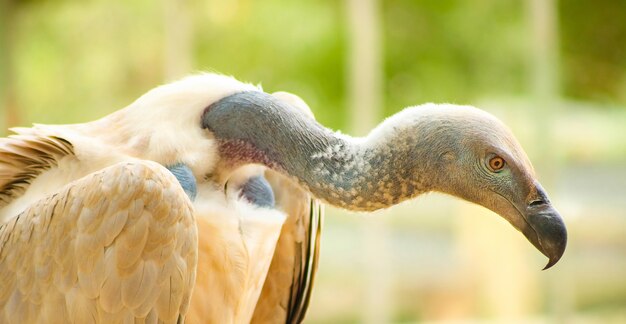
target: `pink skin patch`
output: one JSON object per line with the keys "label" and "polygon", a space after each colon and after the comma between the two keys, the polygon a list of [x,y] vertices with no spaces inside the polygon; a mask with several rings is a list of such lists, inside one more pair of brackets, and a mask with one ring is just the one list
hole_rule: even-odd
{"label": "pink skin patch", "polygon": [[253,144],[240,140],[219,140],[218,142],[220,155],[223,159],[229,162],[233,165],[240,165],[248,163],[257,163],[262,164],[272,169],[278,170],[282,168],[266,154],[256,148]]}

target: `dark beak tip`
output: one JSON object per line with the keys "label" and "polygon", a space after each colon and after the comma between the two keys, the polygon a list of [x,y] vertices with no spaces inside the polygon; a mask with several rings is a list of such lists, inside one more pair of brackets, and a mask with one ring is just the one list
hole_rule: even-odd
{"label": "dark beak tip", "polygon": [[548,205],[538,212],[529,215],[530,225],[533,229],[536,236],[531,241],[544,255],[548,257],[549,261],[543,270],[547,270],[556,264],[561,258],[565,251],[567,243],[567,230],[562,218],[561,217],[558,212]]}
{"label": "dark beak tip", "polygon": [[545,246],[542,245],[543,248],[542,251],[549,259],[548,263],[543,270],[547,270],[556,264],[560,260],[564,253],[566,248],[567,242],[567,232],[565,226],[561,220],[559,228],[561,230],[553,234],[549,243]]}
{"label": "dark beak tip", "polygon": [[558,257],[550,258],[548,264],[541,270],[543,271],[548,269],[555,265],[560,259],[561,258],[559,255]]}
{"label": "dark beak tip", "polygon": [[[549,260],[548,264],[541,270],[546,270],[550,268],[556,264],[561,258],[564,253],[566,244],[566,241],[563,241],[563,243],[558,249],[552,250],[550,250],[554,253],[549,252],[545,254],[547,255],[549,259]],[[548,255],[546,254],[550,254],[551,255]]]}

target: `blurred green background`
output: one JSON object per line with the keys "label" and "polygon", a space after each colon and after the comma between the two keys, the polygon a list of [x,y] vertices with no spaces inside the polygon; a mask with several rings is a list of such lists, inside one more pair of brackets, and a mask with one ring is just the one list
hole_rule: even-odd
{"label": "blurred green background", "polygon": [[476,105],[500,117],[513,129],[534,163],[541,180],[564,217],[570,233],[569,247],[560,263],[548,271],[540,271],[546,260],[506,222],[485,210],[442,195],[433,194],[371,216],[328,208],[320,267],[307,323],[407,323],[411,322],[534,323],[626,323],[626,55],[626,1],[540,0],[348,0],[344,1],[160,0],[0,0],[0,123],[8,127],[33,123],[68,123],[90,121],[125,106],[150,88],[195,71],[215,71],[263,86],[266,91],[288,91],[298,94],[309,104],[322,124],[352,134],[363,134],[381,120],[406,106],[429,102],[447,102]]}

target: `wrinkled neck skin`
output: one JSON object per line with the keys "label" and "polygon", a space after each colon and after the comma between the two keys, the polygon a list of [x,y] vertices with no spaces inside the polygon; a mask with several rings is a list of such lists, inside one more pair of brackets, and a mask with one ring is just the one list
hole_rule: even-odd
{"label": "wrinkled neck skin", "polygon": [[233,167],[248,163],[260,163],[293,178],[316,197],[330,204],[350,210],[369,211],[385,208],[425,192],[438,189],[440,180],[442,165],[445,137],[431,135],[437,130],[437,124],[417,116],[411,121],[404,121],[397,125],[398,119],[389,119],[365,138],[353,138],[330,131],[302,112],[260,92],[245,92],[238,95],[225,98],[207,108],[203,116],[203,126],[212,132],[219,143],[220,157],[225,165]]}

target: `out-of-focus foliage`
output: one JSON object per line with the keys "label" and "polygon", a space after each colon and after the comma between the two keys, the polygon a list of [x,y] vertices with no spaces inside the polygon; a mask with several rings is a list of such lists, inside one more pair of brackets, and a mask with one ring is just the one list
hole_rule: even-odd
{"label": "out-of-focus foliage", "polygon": [[[12,15],[16,15],[15,23],[9,33],[13,34],[14,67],[21,115],[24,121],[75,122],[92,119],[124,106],[150,88],[165,81],[163,76],[164,28],[163,22],[164,10],[162,3],[144,0],[124,1],[43,1],[14,6]],[[311,1],[307,3],[276,1],[186,1],[193,31],[193,65],[196,71],[214,71],[235,76],[239,79],[261,84],[269,90],[283,90],[298,93],[317,109],[318,115],[332,127],[339,128],[345,121],[343,95],[344,79],[342,54],[345,35],[342,20],[342,4],[334,1]],[[52,102],[56,109],[49,109]]]}
{"label": "out-of-focus foliage", "polygon": [[413,105],[420,102],[443,102],[468,103],[481,96],[505,93],[518,94],[527,90],[527,50],[529,43],[526,35],[524,5],[523,1],[501,1],[497,0],[471,1],[430,0],[424,1],[395,0],[384,2],[384,8],[386,65],[388,84],[389,113],[407,105]]}
{"label": "out-of-focus foliage", "polygon": [[563,65],[564,94],[578,98],[623,105],[626,103],[626,1],[601,0],[592,2],[581,0],[560,1],[559,12],[562,18],[560,21]]}
{"label": "out-of-focus foliage", "polygon": [[[12,35],[17,95],[23,121],[42,120],[53,122],[81,121],[93,118],[123,106],[154,85],[163,82],[164,8],[161,2],[143,0],[123,1],[16,1],[12,7],[13,25],[7,32]],[[380,12],[383,24],[386,116],[406,106],[426,101],[467,103],[488,95],[523,95],[528,92],[529,34],[524,1],[389,0],[382,2]],[[258,1],[190,0],[186,2],[193,31],[193,67],[198,71],[216,71],[254,82],[260,82],[269,90],[281,89],[298,93],[308,101],[321,121],[333,128],[345,127],[345,65],[346,37],[345,7],[341,1],[309,1],[289,2],[274,0]],[[622,45],[626,42],[625,5],[620,1],[593,1],[562,1],[559,8],[562,45],[562,83],[565,93],[579,98],[598,99],[626,106],[626,51]]]}
{"label": "out-of-focus foliage", "polygon": [[196,1],[198,8],[194,13],[194,20],[196,36],[196,50],[194,54],[196,65],[199,70],[219,71],[252,82],[259,82],[269,91],[281,90],[296,93],[305,99],[311,107],[315,107],[316,116],[327,123],[331,127],[339,128],[345,123],[344,76],[345,27],[343,21],[342,3],[338,1],[308,1],[304,3],[299,1],[221,1]]}

